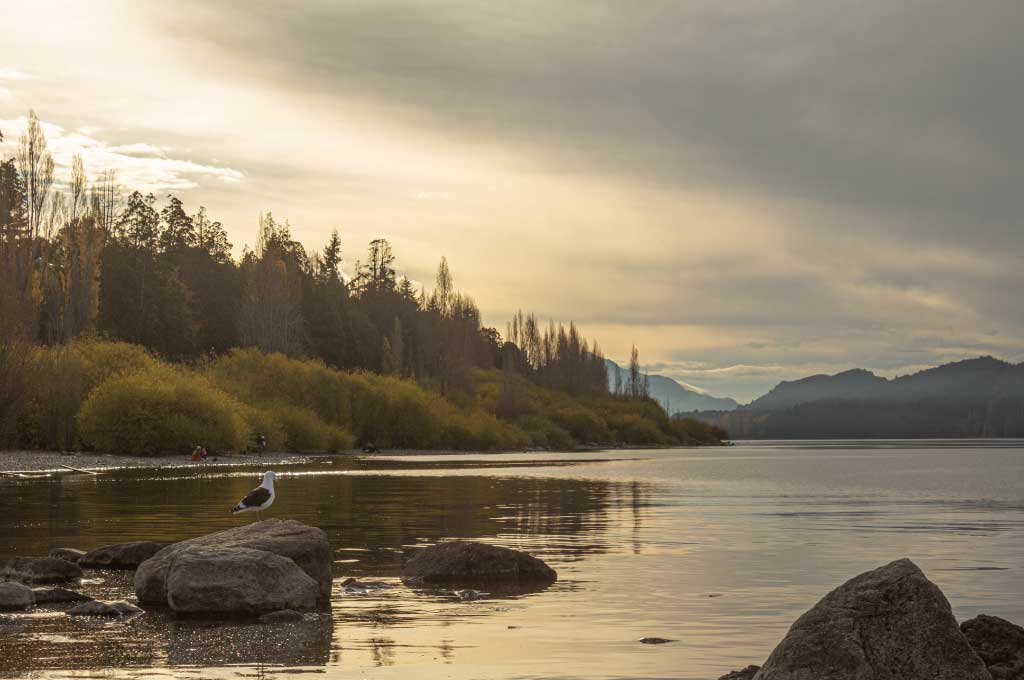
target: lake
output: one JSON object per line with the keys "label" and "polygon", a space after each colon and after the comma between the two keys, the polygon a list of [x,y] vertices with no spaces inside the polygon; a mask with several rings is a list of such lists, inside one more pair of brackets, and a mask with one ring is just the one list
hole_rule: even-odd
{"label": "lake", "polygon": [[[1024,441],[836,442],[744,442],[729,448],[353,458],[342,457],[279,468],[278,500],[266,515],[299,520],[326,530],[336,558],[333,613],[282,626],[177,620],[157,610],[124,622],[71,619],[54,607],[0,616],[0,677],[61,678],[278,678],[310,674],[338,678],[716,678],[728,670],[763,661],[796,617],[832,588],[860,572],[909,556],[945,591],[959,620],[985,612],[1024,624]],[[262,467],[207,470],[185,467],[0,482],[0,556],[45,554],[55,545],[85,549],[129,540],[178,540],[252,521],[253,515],[230,516],[227,511],[258,481]],[[398,582],[401,563],[419,547],[457,536],[527,550],[557,569],[560,579],[547,590],[520,596],[464,602],[446,592],[413,592]],[[130,573],[87,571],[81,591],[106,599],[131,597]],[[350,575],[381,585],[365,594],[345,593],[337,581]],[[643,636],[672,638],[668,645],[640,645]]]}

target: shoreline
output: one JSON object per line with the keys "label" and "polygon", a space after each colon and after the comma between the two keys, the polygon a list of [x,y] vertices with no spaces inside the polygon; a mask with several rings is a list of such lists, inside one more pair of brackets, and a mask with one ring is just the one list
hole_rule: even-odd
{"label": "shoreline", "polygon": [[535,450],[465,451],[418,449],[405,449],[383,450],[367,453],[358,448],[331,453],[303,453],[267,452],[262,455],[248,454],[224,454],[213,456],[204,463],[193,463],[188,455],[136,456],[82,452],[36,451],[28,450],[0,450],[0,479],[21,473],[74,473],[61,465],[69,466],[91,472],[125,469],[185,467],[228,467],[269,466],[280,467],[304,464],[317,459],[330,459],[364,457],[449,455],[479,455],[484,456],[513,453],[556,453],[577,454],[603,450],[612,450],[624,448],[666,448],[644,446],[626,447],[609,446],[580,448],[575,450]]}

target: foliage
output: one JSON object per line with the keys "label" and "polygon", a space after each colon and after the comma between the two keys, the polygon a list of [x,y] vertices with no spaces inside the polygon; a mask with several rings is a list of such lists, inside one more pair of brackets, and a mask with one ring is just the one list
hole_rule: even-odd
{"label": "foliage", "polygon": [[86,445],[108,452],[138,455],[154,455],[162,453],[185,453],[200,443],[212,451],[240,450],[248,440],[248,430],[239,402],[212,386],[203,376],[164,365],[137,373],[112,377],[94,389],[83,403],[79,417],[80,435]]}

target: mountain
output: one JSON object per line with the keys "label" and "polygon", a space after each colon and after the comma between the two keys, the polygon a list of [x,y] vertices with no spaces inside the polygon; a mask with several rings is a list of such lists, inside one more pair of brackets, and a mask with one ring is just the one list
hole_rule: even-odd
{"label": "mountain", "polygon": [[726,428],[733,438],[835,438],[1024,437],[1024,364],[1013,364],[988,356],[943,365],[892,379],[883,378],[860,368],[832,375],[817,375],[794,381],[785,381],[749,404],[728,412],[702,412],[696,417]]}
{"label": "mountain", "polygon": [[[667,376],[659,375],[648,375],[650,396],[658,401],[670,414],[693,411],[730,411],[738,407],[738,403],[734,399],[716,397],[694,388],[682,385],[677,381]],[[625,381],[629,368],[620,368],[614,361],[606,360],[609,377],[609,385],[614,387],[616,370],[620,370]]]}

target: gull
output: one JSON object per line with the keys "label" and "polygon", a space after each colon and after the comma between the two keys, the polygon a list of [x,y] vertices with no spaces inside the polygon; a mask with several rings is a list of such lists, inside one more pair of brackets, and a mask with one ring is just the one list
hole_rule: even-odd
{"label": "gull", "polygon": [[248,511],[257,511],[258,522],[262,520],[261,512],[271,506],[275,498],[274,482],[277,478],[275,472],[269,471],[264,473],[262,481],[260,485],[248,493],[231,511],[232,514]]}

